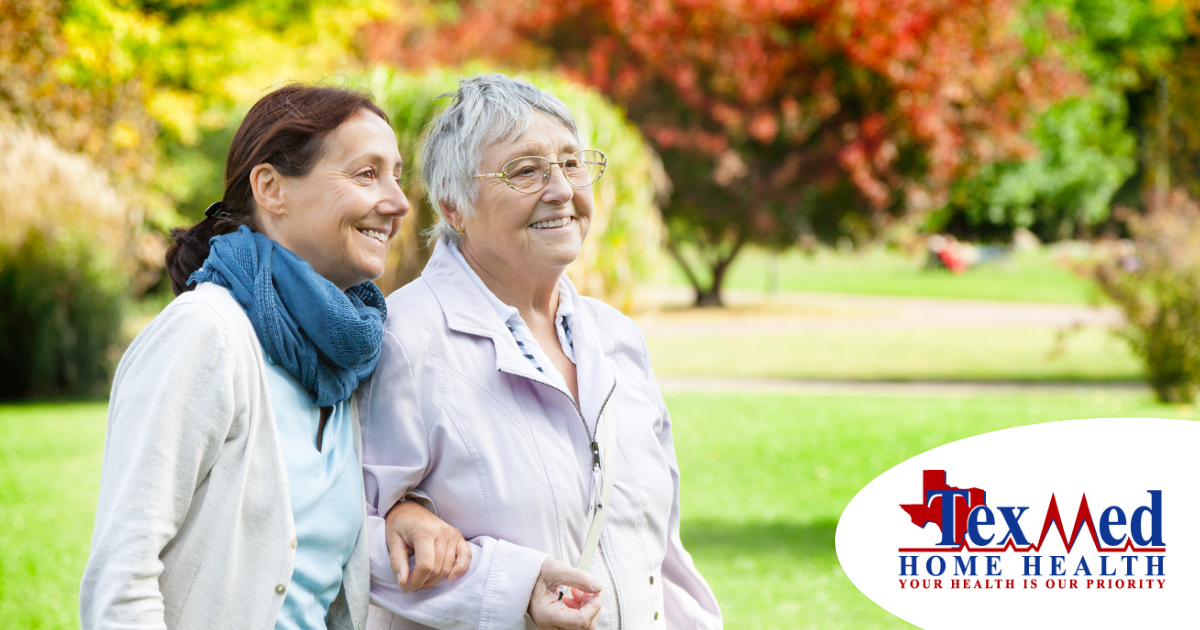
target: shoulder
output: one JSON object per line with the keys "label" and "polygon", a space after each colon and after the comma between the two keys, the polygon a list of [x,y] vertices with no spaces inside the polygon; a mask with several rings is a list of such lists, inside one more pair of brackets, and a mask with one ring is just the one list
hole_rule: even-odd
{"label": "shoulder", "polygon": [[[110,426],[144,427],[150,420],[173,428],[189,423],[196,425],[189,430],[203,431],[206,436],[228,436],[231,425],[244,416],[239,411],[261,409],[259,392],[266,386],[259,344],[250,321],[228,291],[214,285],[205,284],[195,290],[179,296],[140,333],[121,358],[113,383],[109,410]],[[197,415],[198,408],[206,411]]]}
{"label": "shoulder", "polygon": [[244,323],[249,326],[249,321],[240,305],[236,301],[228,289],[206,281],[193,290],[179,295],[162,311],[156,320],[161,319],[165,321],[184,321],[204,325],[232,327]]}
{"label": "shoulder", "polygon": [[151,322],[139,337],[146,335],[157,337],[168,336],[181,336],[190,337],[202,334],[216,340],[227,341],[248,330],[253,334],[253,327],[245,312],[226,288],[210,283],[203,283],[198,287],[177,297]]}
{"label": "shoulder", "polygon": [[385,332],[406,346],[416,345],[427,345],[437,333],[439,323],[444,327],[444,314],[441,305],[426,281],[422,278],[418,278],[387,296],[388,317],[384,325]]}
{"label": "shoulder", "polygon": [[[384,328],[395,328],[404,326],[406,318],[417,317],[423,320],[433,320],[442,314],[442,308],[428,284],[423,278],[418,278],[390,294],[386,299],[389,316]],[[398,315],[393,319],[393,314]]]}
{"label": "shoulder", "polygon": [[177,297],[135,338],[123,357],[121,363],[146,362],[160,362],[168,357],[186,353],[201,356],[203,361],[212,365],[254,355],[257,351],[253,327],[245,313],[227,289],[207,282],[194,289]]}

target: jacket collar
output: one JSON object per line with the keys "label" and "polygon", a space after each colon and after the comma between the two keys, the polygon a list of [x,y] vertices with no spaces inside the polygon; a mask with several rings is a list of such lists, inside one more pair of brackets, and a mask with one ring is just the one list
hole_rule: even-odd
{"label": "jacket collar", "polygon": [[497,368],[507,371],[519,371],[514,368],[520,365],[519,361],[528,362],[519,352],[508,330],[484,295],[480,291],[463,268],[454,258],[443,240],[439,240],[422,274],[442,309],[449,328],[455,332],[491,338],[496,347]]}
{"label": "jacket collar", "polygon": [[[490,338],[495,346],[497,370],[516,375],[545,384],[549,383],[520,352],[513,337],[493,307],[452,254],[444,241],[439,240],[422,274],[442,309],[449,328],[458,333]],[[570,300],[575,314],[572,331],[581,410],[591,428],[615,383],[615,375],[590,315],[594,312],[583,300],[565,274],[560,283],[560,300]]]}

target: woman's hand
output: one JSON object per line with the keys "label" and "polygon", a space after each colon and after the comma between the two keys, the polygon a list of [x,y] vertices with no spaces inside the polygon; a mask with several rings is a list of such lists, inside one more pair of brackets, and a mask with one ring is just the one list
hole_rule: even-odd
{"label": "woman's hand", "polygon": [[[386,529],[386,542],[390,553],[392,569],[405,593],[434,586],[444,579],[452,581],[466,573],[471,559],[471,549],[459,531],[442,520],[415,501],[402,501],[391,508],[385,517]],[[415,565],[410,576],[408,555],[415,550]]]}
{"label": "woman's hand", "polygon": [[[540,573],[531,595],[528,611],[539,630],[588,630],[596,625],[601,606],[601,598],[599,593],[604,587],[589,574],[552,558],[547,558],[542,564]],[[560,588],[564,588],[564,596],[560,597]]]}

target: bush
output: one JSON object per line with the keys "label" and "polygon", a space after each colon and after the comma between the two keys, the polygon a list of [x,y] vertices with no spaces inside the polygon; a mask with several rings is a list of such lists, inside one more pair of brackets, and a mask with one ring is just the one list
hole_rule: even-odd
{"label": "bush", "polygon": [[122,284],[98,259],[85,242],[53,243],[39,232],[33,231],[16,250],[0,250],[0,327],[0,400],[69,396],[98,396],[106,393],[122,321]]}
{"label": "bush", "polygon": [[121,304],[136,272],[135,239],[140,222],[112,187],[107,176],[86,157],[63,150],[48,139],[30,131],[0,127],[0,399],[58,396],[91,396],[105,393],[121,328]]}
{"label": "bush", "polygon": [[1122,247],[1112,256],[1094,267],[1094,277],[1102,291],[1123,310],[1128,324],[1119,332],[1144,363],[1146,378],[1161,401],[1191,403],[1200,384],[1200,204],[1178,189],[1163,203],[1150,203],[1146,215],[1140,215],[1128,209],[1118,209],[1119,217],[1125,219],[1133,239],[1129,247]]}

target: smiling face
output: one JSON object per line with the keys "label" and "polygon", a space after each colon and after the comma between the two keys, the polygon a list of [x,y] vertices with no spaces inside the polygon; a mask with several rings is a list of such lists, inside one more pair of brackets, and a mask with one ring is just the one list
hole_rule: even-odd
{"label": "smiling face", "polygon": [[[385,121],[370,111],[360,110],[325,138],[322,155],[308,174],[300,177],[279,176],[267,165],[260,165],[250,177],[275,181],[254,182],[256,201],[259,205],[259,224],[263,233],[310,263],[314,270],[343,290],[382,275],[389,244],[400,228],[402,218],[411,208],[399,184],[403,164],[394,133]],[[257,169],[271,169],[265,175]]]}
{"label": "smiling face", "polygon": [[[568,183],[559,166],[553,166],[548,184],[541,191],[530,194],[518,193],[499,178],[480,178],[478,199],[472,216],[464,221],[456,212],[447,216],[456,224],[462,225],[466,234],[462,247],[464,256],[476,261],[503,282],[503,274],[533,274],[555,279],[578,255],[589,228],[593,210],[592,187],[574,188]],[[497,173],[512,159],[523,156],[543,156],[552,161],[559,161],[580,149],[573,134],[561,124],[541,113],[536,113],[527,130],[517,137],[493,144],[483,151],[479,173]]]}

